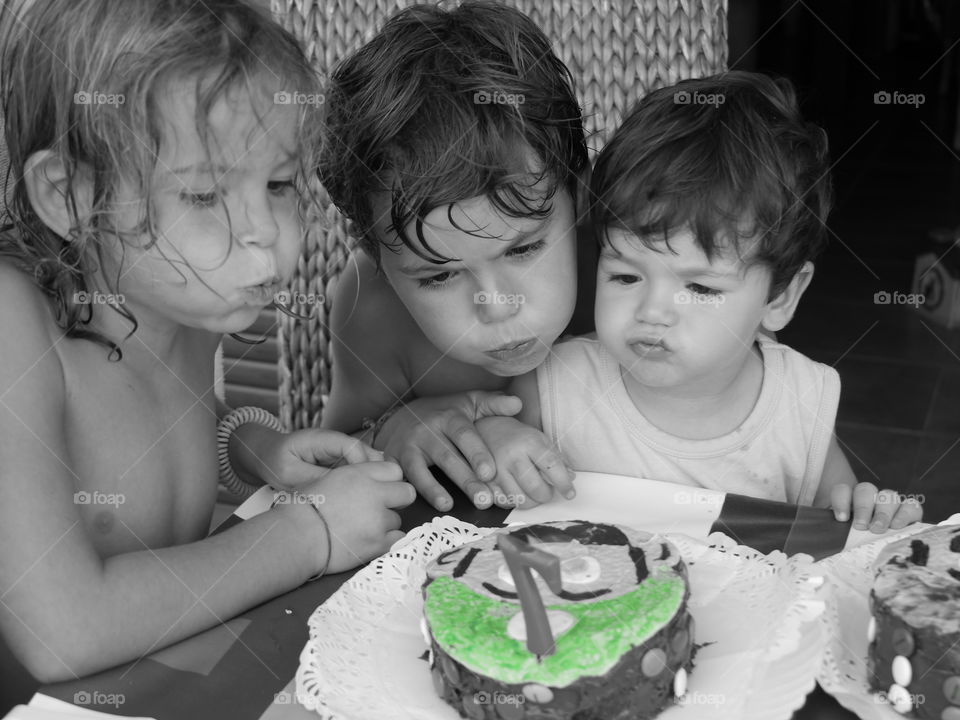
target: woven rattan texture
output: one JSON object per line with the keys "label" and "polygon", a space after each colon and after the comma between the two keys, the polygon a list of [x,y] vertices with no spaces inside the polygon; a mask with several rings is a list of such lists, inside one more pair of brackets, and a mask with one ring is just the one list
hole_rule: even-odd
{"label": "woven rattan texture", "polygon": [[[618,125],[626,108],[648,91],[683,79],[716,73],[726,69],[726,0],[507,0],[512,5],[529,15],[554,43],[554,49],[571,70],[585,114],[585,124],[592,152],[598,151],[609,132]],[[280,418],[288,430],[318,426],[331,381],[331,339],[327,322],[338,279],[354,241],[347,232],[347,224],[321,191],[322,208],[313,210],[307,240],[290,291],[326,301],[316,305],[310,321],[282,317],[280,332]],[[395,10],[413,4],[410,0],[271,0],[274,13],[301,41],[320,73],[326,74],[340,59],[366,42]]]}

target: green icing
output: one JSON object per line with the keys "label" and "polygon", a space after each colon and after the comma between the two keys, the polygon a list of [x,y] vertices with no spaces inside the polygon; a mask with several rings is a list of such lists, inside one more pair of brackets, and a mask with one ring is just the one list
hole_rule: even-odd
{"label": "green icing", "polygon": [[507,633],[507,625],[511,617],[520,611],[520,605],[480,595],[461,583],[448,577],[437,578],[427,586],[424,610],[433,636],[444,651],[470,669],[504,683],[535,682],[562,688],[585,676],[604,675],[630,649],[643,643],[670,620],[682,603],[685,592],[685,583],[677,575],[659,579],[648,578],[633,591],[612,599],[550,606],[574,616],[576,624],[556,639],[556,652],[539,660],[527,650],[525,643],[511,638]]}

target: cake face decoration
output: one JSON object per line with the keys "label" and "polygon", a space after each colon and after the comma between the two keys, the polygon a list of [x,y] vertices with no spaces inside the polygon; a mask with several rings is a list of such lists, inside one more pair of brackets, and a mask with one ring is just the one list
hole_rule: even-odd
{"label": "cake face decoration", "polygon": [[[534,572],[536,588],[546,610],[555,642],[555,653],[543,655],[530,651],[517,627],[525,623],[513,573],[503,571],[505,560],[495,534],[443,554],[429,567],[424,589],[424,615],[431,640],[434,679],[440,695],[465,717],[502,718],[505,712],[526,718],[525,702],[539,708],[535,717],[568,718],[579,712],[592,712],[578,717],[615,718],[628,707],[632,718],[652,717],[673,698],[676,672],[689,666],[693,642],[692,621],[685,605],[689,592],[685,567],[676,549],[664,539],[618,526],[564,520],[503,530],[511,535],[560,559],[560,584],[552,588]],[[516,700],[509,709],[494,700],[497,696]]]}

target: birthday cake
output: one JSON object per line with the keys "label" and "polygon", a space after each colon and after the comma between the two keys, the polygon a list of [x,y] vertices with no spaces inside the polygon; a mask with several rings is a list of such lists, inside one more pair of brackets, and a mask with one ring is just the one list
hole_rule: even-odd
{"label": "birthday cake", "polygon": [[960,571],[960,526],[933,527],[892,543],[882,550],[874,565],[875,576],[870,599],[868,674],[872,690],[879,693],[900,712],[914,717],[941,720],[960,720]]}
{"label": "birthday cake", "polygon": [[428,659],[436,692],[463,717],[484,720],[520,718],[639,720],[653,717],[685,692],[694,641],[694,624],[686,606],[689,593],[686,568],[676,548],[664,538],[617,525],[561,521],[508,528],[442,554],[428,566],[423,589],[424,606],[423,631],[429,646]]}

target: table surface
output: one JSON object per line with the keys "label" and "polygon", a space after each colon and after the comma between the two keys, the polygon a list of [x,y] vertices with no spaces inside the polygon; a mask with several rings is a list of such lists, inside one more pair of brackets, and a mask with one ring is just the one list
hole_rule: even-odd
{"label": "table surface", "polygon": [[[296,705],[293,680],[299,663],[299,654],[308,638],[307,621],[317,606],[332,595],[354,572],[344,572],[309,583],[246,612],[239,617],[135,663],[81,679],[39,688],[44,694],[72,703],[78,697],[123,698],[122,706],[87,705],[90,709],[165,720],[221,717],[239,720],[308,720],[317,716]],[[851,720],[856,717],[817,686],[793,720]],[[446,513],[478,526],[500,526],[509,512],[501,509],[477,510],[457,491],[454,509]],[[420,498],[401,513],[404,531],[430,521],[437,513]],[[824,525],[823,532],[836,534],[838,522],[833,526]],[[220,529],[242,521],[233,515]]]}

